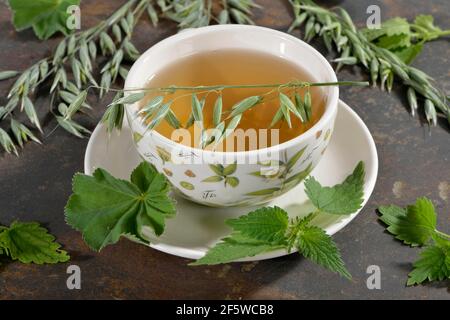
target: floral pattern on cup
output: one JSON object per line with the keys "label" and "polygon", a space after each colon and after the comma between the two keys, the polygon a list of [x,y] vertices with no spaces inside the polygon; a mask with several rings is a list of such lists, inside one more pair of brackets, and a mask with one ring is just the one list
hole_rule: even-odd
{"label": "floral pattern on cup", "polygon": [[201,181],[203,182],[212,183],[223,182],[225,187],[230,186],[236,188],[239,184],[239,179],[233,175],[236,171],[237,167],[237,163],[233,163],[225,167],[221,164],[210,164],[209,166],[212,171],[215,174]]}

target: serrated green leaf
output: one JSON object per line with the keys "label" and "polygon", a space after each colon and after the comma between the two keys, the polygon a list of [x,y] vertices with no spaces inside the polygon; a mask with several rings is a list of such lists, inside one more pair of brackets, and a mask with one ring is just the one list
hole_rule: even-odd
{"label": "serrated green leaf", "polygon": [[409,34],[395,34],[397,35],[388,36],[384,36],[382,37],[376,42],[377,46],[385,48],[389,50],[394,51],[402,48],[409,47],[411,44],[411,39]]}
{"label": "serrated green leaf", "polygon": [[431,246],[424,249],[420,254],[420,259],[414,263],[414,267],[413,271],[409,273],[408,278],[407,285],[410,286],[422,283],[427,280],[432,281],[438,280],[439,281],[450,278],[450,247]]}
{"label": "serrated green leaf", "polygon": [[363,32],[368,41],[372,41],[385,35],[390,36],[402,34],[410,34],[410,26],[407,20],[403,18],[395,17],[397,18],[390,19],[386,21],[381,24],[380,28],[372,29],[364,29]]}
{"label": "serrated green leaf", "polygon": [[353,213],[360,209],[363,201],[364,192],[363,192],[365,172],[363,162],[359,162],[352,174],[348,176],[342,184],[335,185],[334,187],[324,187],[312,177],[311,177],[305,181],[305,192],[314,205],[320,210],[327,213],[344,215]]}
{"label": "serrated green leaf", "polygon": [[27,0],[9,0],[9,4],[13,12],[13,22],[15,27],[18,31],[28,28],[32,26],[36,35],[41,39],[47,39],[55,33],[59,31],[67,35],[71,30],[68,29],[66,22],[69,16],[67,12],[67,8],[72,5],[79,5],[80,0],[35,0],[31,1]]}
{"label": "serrated green leaf", "polygon": [[408,206],[406,210],[395,206],[380,207],[379,210],[382,215],[380,219],[381,220],[388,225],[387,230],[406,244],[413,246],[420,246],[426,244],[434,233],[436,226],[436,214],[432,202],[426,198],[418,198],[415,205]]}
{"label": "serrated green leaf", "polygon": [[13,222],[10,227],[1,231],[0,229],[0,246],[6,253],[9,256],[14,260],[18,260],[23,263],[29,263],[42,264],[46,263],[50,264],[69,261],[70,257],[64,250],[60,249],[61,245],[54,241],[55,237],[47,232],[47,230],[35,222],[24,223],[20,222]]}
{"label": "serrated green leaf", "polygon": [[403,217],[406,217],[406,210],[400,207],[393,205],[389,205],[391,206],[381,206],[377,209],[382,215],[380,216],[380,220],[384,222],[385,224],[390,225],[395,225],[399,223],[399,219]]}
{"label": "serrated green leaf", "polygon": [[349,279],[351,279],[351,275],[346,268],[339,251],[331,237],[327,235],[325,231],[315,226],[305,226],[299,234],[296,242],[296,246],[301,254],[318,264]]}
{"label": "serrated green leaf", "polygon": [[439,32],[443,30],[435,25],[434,24],[434,17],[430,15],[418,15],[415,19],[414,24],[424,29],[428,32],[432,33],[435,32]]}
{"label": "serrated green leaf", "polygon": [[422,52],[423,48],[423,44],[419,43],[420,44],[415,44],[403,49],[395,51],[394,53],[398,56],[398,58],[406,64],[411,64],[418,55]]}
{"label": "serrated green leaf", "polygon": [[226,221],[226,224],[233,228],[234,232],[239,232],[244,236],[256,240],[281,244],[285,238],[285,234],[287,230],[289,221],[288,214],[283,209],[276,207],[265,207],[258,209],[236,219],[230,219]]}
{"label": "serrated green leaf", "polygon": [[220,243],[216,244],[213,248],[209,249],[205,256],[198,260],[190,264],[191,266],[208,265],[213,265],[232,262],[239,259],[247,257],[252,257],[258,254],[282,248],[282,246],[277,245],[273,245],[247,238],[238,234],[223,239]]}
{"label": "serrated green leaf", "polygon": [[73,181],[73,192],[65,208],[66,222],[77,230],[81,231],[86,242],[92,249],[99,251],[107,245],[117,242],[122,235],[130,234],[145,240],[142,230],[143,226],[151,228],[158,236],[164,231],[164,220],[175,213],[174,201],[167,196],[170,189],[169,184],[164,175],[158,173],[155,168],[143,161],[133,172],[131,176],[131,182],[115,178],[103,169],[97,169],[92,176],[76,174]]}

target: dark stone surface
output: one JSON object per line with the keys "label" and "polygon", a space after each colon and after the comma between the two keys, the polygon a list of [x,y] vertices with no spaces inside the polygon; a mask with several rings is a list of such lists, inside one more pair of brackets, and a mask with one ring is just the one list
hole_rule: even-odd
{"label": "dark stone surface", "polygon": [[[55,126],[54,120],[45,116],[45,145],[27,144],[19,158],[1,153],[0,158],[0,222],[6,224],[16,219],[40,221],[45,224],[72,255],[72,262],[82,268],[82,290],[70,291],[66,289],[66,264],[39,266],[4,262],[0,267],[0,299],[67,299],[93,298],[98,299],[158,299],[165,298],[254,299],[258,298],[279,299],[449,299],[449,281],[408,288],[404,286],[412,263],[417,257],[418,250],[403,246],[386,233],[377,220],[376,207],[381,204],[394,203],[405,206],[424,194],[433,200],[439,212],[440,228],[449,232],[450,196],[450,150],[448,125],[443,122],[429,133],[428,127],[411,118],[405,109],[404,92],[398,85],[392,95],[373,88],[343,88],[341,97],[359,114],[369,127],[377,144],[380,162],[379,178],[373,195],[359,216],[347,227],[334,237],[354,278],[349,282],[296,255],[261,262],[197,268],[186,267],[188,260],[175,257],[123,240],[98,254],[91,252],[83,242],[79,233],[72,230],[64,223],[63,208],[71,190],[71,178],[74,172],[82,170],[84,153],[87,141],[76,138],[59,129],[50,134]],[[29,30],[16,34],[10,23],[10,14],[4,3],[0,3],[0,69],[22,69],[50,52],[57,41],[39,42]],[[345,7],[360,25],[364,24],[368,4],[381,5],[383,19],[399,15],[411,19],[418,13],[434,14],[437,24],[450,29],[450,5],[448,0],[400,0],[366,1],[332,1]],[[428,44],[415,65],[432,75],[441,87],[450,92],[449,67],[450,46],[445,39]],[[267,8],[266,13],[256,12],[255,18],[258,24],[286,31],[291,19],[288,1],[256,0]],[[135,43],[142,50],[175,32],[175,24],[164,22],[155,30],[146,21],[140,23],[135,33]],[[110,14],[122,1],[95,1],[82,0],[83,27],[91,26]],[[382,290],[368,290],[366,286],[366,268],[371,264],[380,265],[382,274]],[[92,130],[107,104],[105,100],[94,104],[96,108],[91,117],[82,121]],[[358,68],[344,70],[338,75],[342,79],[364,79],[368,77]],[[44,116],[49,102],[41,97],[38,105]],[[11,82],[1,82],[0,91],[4,97]]]}

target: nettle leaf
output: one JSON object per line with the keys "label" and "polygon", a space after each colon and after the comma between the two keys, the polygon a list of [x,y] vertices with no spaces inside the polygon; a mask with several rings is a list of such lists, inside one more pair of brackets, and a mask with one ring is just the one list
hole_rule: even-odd
{"label": "nettle leaf", "polygon": [[213,265],[232,262],[242,258],[252,257],[262,253],[271,251],[282,248],[284,247],[280,245],[274,245],[248,238],[239,234],[233,234],[229,237],[222,239],[220,243],[216,244],[213,248],[209,249],[206,255],[200,259],[190,264],[191,266],[208,265]]}
{"label": "nettle leaf", "polygon": [[287,213],[280,208],[275,206],[276,207],[263,207],[237,219],[231,219],[226,222],[235,232],[239,232],[243,235],[256,240],[271,242],[279,242],[283,240],[288,227],[289,219]]}
{"label": "nettle leaf", "polygon": [[[319,211],[315,210],[303,218],[296,217],[290,219],[286,211],[278,207],[263,207],[238,218],[226,220],[226,224],[233,229],[231,234],[209,250],[204,257],[190,265],[209,265],[232,262],[247,257],[251,257],[262,253],[279,249],[283,249],[289,252],[294,247],[298,249],[299,253],[316,263],[342,276],[350,279],[351,275],[346,268],[339,251],[333,239],[322,229],[312,224],[314,219],[321,211],[341,214],[354,212],[361,206],[362,202],[364,178],[364,165],[361,161],[356,167],[353,173],[341,184],[331,187],[322,187],[317,181],[311,178],[306,186],[308,195]],[[280,190],[278,188],[255,191],[247,195],[267,195]],[[300,155],[294,157],[293,163],[297,162]]]}
{"label": "nettle leaf", "polygon": [[351,279],[351,275],[346,268],[339,251],[336,245],[330,236],[326,234],[326,232],[318,227],[314,226],[304,226],[298,235],[298,239],[296,241],[296,246],[298,249],[305,257],[310,259],[316,263],[323,266],[328,269],[338,273],[346,278]]}
{"label": "nettle leaf", "polygon": [[164,175],[157,172],[155,168],[146,162],[142,162],[133,172],[131,176],[131,182],[115,178],[104,169],[97,169],[92,176],[81,174],[75,174],[73,181],[73,192],[65,208],[66,222],[77,230],[81,231],[86,242],[92,249],[99,251],[107,245],[117,242],[121,236],[132,235],[148,243],[143,233],[143,227],[150,227],[156,235],[162,235],[165,225],[165,219],[171,217],[175,212],[175,206],[174,201],[168,195],[170,188],[169,184]]}
{"label": "nettle leaf", "polygon": [[418,198],[415,205],[409,206],[405,209],[395,206],[383,206],[378,209],[382,215],[380,218],[388,226],[387,230],[406,244],[413,246],[420,246],[427,243],[435,232],[437,219],[434,207],[431,201],[426,198]]}
{"label": "nettle leaf", "polygon": [[361,208],[364,192],[363,192],[365,172],[363,162],[359,162],[352,174],[347,177],[344,182],[333,187],[324,187],[313,177],[308,178],[305,182],[305,192],[316,208],[324,212],[332,214],[339,214],[341,215],[354,213]]}
{"label": "nettle leaf", "polygon": [[377,46],[393,51],[397,49],[405,47],[409,47],[411,44],[411,38],[409,34],[396,34],[398,35],[388,36],[384,36],[380,38],[377,42]]}
{"label": "nettle leaf", "polygon": [[432,33],[433,32],[439,32],[443,30],[434,24],[434,17],[430,15],[418,15],[415,19],[414,24],[424,29],[428,32]]}
{"label": "nettle leaf", "polygon": [[405,64],[411,64],[414,60],[421,52],[423,48],[423,44],[422,43],[418,43],[394,52],[398,58],[399,57]]}
{"label": "nettle leaf", "polygon": [[409,273],[409,277],[407,283],[408,286],[419,284],[427,280],[432,281],[438,280],[439,281],[450,278],[450,245],[447,244],[447,246],[431,246],[424,249],[420,254],[420,259],[414,263],[414,267],[413,271]]}
{"label": "nettle leaf", "polygon": [[9,4],[13,13],[13,24],[18,31],[31,27],[33,27],[35,34],[41,39],[47,39],[55,33],[57,32],[61,32],[66,35],[72,31],[68,29],[66,24],[69,16],[67,12],[67,8],[72,5],[79,5],[80,0],[9,0]]}
{"label": "nettle leaf", "polygon": [[386,21],[381,24],[380,28],[370,29],[364,29],[363,32],[368,41],[373,41],[383,36],[391,36],[405,34],[407,35],[410,34],[410,25],[406,19],[398,17],[394,18]]}
{"label": "nettle leaf", "polygon": [[70,258],[68,254],[64,250],[60,249],[61,245],[54,241],[55,237],[47,232],[45,228],[41,227],[38,223],[32,222],[27,223],[17,222],[13,222],[9,228],[0,229],[0,251],[2,251],[14,260],[18,260],[23,263],[45,264],[46,263],[51,264],[68,261]]}

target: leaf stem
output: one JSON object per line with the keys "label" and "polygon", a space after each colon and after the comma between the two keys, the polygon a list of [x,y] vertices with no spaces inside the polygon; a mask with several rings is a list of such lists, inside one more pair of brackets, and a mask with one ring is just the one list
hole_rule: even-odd
{"label": "leaf stem", "polygon": [[[203,86],[179,86],[157,87],[138,88],[118,89],[110,89],[110,91],[164,91],[169,92],[178,90],[191,91],[211,91],[215,90],[236,89],[266,88],[276,88],[280,87],[287,88],[302,88],[311,87],[334,86],[368,86],[370,82],[362,81],[351,81],[329,82],[306,82],[294,81],[289,83],[263,84],[235,85],[225,85]],[[102,86],[91,86],[87,89],[91,88],[102,89]]]}
{"label": "leaf stem", "polygon": [[450,239],[450,235],[447,234],[438,230],[435,230],[436,234],[438,234],[438,235],[448,239]]}

